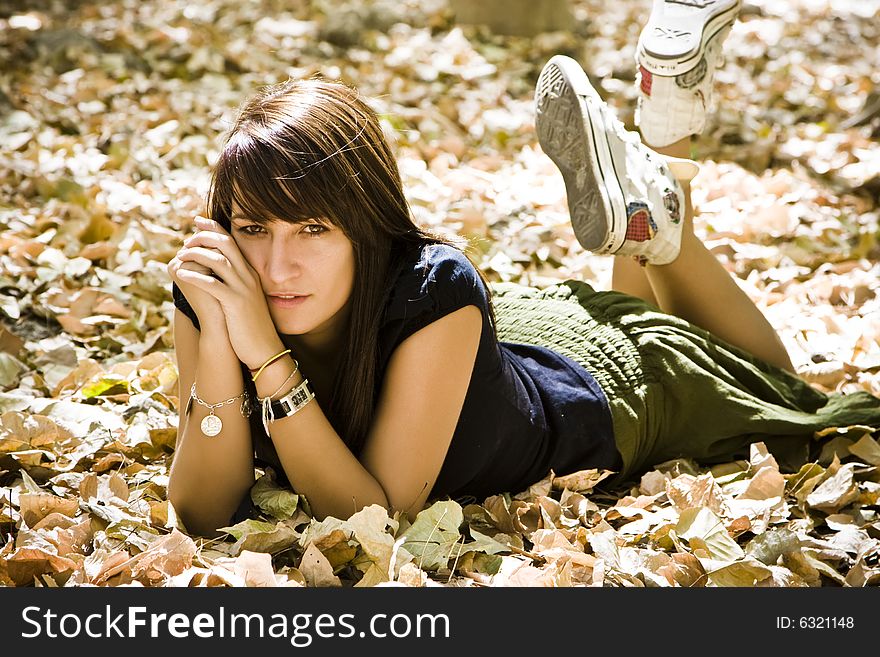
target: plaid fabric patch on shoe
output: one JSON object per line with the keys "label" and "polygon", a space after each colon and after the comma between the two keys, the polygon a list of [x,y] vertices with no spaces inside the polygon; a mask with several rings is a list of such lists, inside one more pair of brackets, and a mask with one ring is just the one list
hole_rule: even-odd
{"label": "plaid fabric patch on shoe", "polygon": [[651,240],[657,232],[657,226],[650,214],[647,204],[640,202],[631,202],[627,208],[627,213],[628,219],[626,237],[626,241],[643,242]]}
{"label": "plaid fabric patch on shoe", "polygon": [[642,93],[649,97],[651,96],[652,80],[653,74],[641,65],[639,66],[640,78],[640,86]]}

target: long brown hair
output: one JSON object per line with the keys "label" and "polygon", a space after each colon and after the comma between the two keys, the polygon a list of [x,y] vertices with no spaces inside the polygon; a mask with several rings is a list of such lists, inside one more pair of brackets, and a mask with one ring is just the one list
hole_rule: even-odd
{"label": "long brown hair", "polygon": [[[253,222],[324,220],[340,228],[354,246],[355,276],[345,350],[337,370],[330,401],[322,404],[332,425],[353,452],[359,455],[373,418],[378,390],[378,335],[391,277],[408,245],[442,243],[466,251],[468,243],[462,238],[446,238],[415,225],[403,190],[397,164],[377,116],[355,89],[339,82],[312,79],[294,80],[266,87],[242,106],[214,169],[208,200],[208,215],[229,231],[233,200]],[[490,320],[493,331],[496,323],[485,273],[477,268],[490,301]]]}

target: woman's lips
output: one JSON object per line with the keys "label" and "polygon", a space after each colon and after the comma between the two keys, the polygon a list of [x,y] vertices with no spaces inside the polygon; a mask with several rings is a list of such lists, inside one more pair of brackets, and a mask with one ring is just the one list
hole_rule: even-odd
{"label": "woman's lips", "polygon": [[305,295],[292,298],[285,298],[272,296],[268,296],[269,301],[275,306],[285,308],[294,307],[299,305],[309,298],[310,295]]}

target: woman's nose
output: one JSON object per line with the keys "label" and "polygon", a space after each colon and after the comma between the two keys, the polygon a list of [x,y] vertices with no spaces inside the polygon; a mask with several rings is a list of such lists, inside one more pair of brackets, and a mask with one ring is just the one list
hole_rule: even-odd
{"label": "woman's nose", "polygon": [[266,264],[266,274],[272,284],[281,285],[299,276],[302,269],[300,259],[292,242],[281,239],[273,239],[270,248]]}

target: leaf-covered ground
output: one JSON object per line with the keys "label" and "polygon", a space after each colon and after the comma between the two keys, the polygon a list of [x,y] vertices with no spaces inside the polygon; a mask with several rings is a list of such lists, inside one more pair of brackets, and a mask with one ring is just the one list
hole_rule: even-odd
{"label": "leaf-covered ground", "polygon": [[[556,473],[525,491],[510,491],[467,506],[439,501],[411,523],[372,506],[347,519],[311,519],[306,500],[275,486],[270,472],[261,475],[251,494],[265,518],[233,527],[219,540],[188,536],[165,497],[179,410],[171,328],[173,309],[166,266],[202,210],[210,166],[239,103],[262,84],[318,73],[352,82],[375,100],[397,149],[410,200],[420,223],[471,237],[475,259],[491,278],[540,285],[578,276],[602,289],[609,285],[611,260],[584,253],[567,222],[562,179],[535,142],[532,89],[543,61],[559,51],[576,57],[630,126],[635,99],[633,51],[649,0],[573,1],[578,28],[531,38],[505,37],[454,22],[444,0],[359,3],[324,0],[57,2],[31,0],[21,10],[0,9],[0,506],[0,584],[12,586],[506,586],[859,586],[880,584],[880,447],[868,427],[834,427],[824,434],[822,456],[796,473],[782,472],[763,444],[753,444],[750,460],[707,468],[684,460],[661,464],[625,489],[607,489],[602,472]],[[878,245],[880,28],[878,0],[750,0],[727,42],[725,67],[717,73],[719,110],[695,146],[704,167],[695,185],[696,229],[781,333],[800,374],[824,390],[880,392],[880,249]]]}

